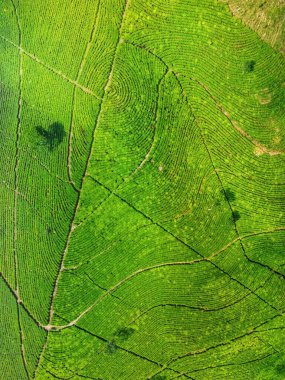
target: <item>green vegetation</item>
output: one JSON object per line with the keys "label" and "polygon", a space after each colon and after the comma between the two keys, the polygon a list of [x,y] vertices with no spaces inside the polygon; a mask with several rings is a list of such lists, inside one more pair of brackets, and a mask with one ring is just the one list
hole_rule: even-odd
{"label": "green vegetation", "polygon": [[122,328],[118,329],[118,330],[115,335],[119,338],[117,339],[124,341],[128,339],[135,331],[133,328]]}
{"label": "green vegetation", "polygon": [[235,222],[240,219],[240,215],[239,211],[234,210],[232,213],[232,215],[234,222]]}
{"label": "green vegetation", "polygon": [[110,354],[116,353],[115,352],[117,348],[117,347],[114,341],[111,341],[107,343],[107,352]]}
{"label": "green vegetation", "polygon": [[256,62],[251,60],[252,61],[247,61],[245,64],[245,72],[252,72],[254,69]]}
{"label": "green vegetation", "polygon": [[283,380],[285,357],[284,315],[285,269],[284,251],[285,137],[285,77],[282,32],[283,5],[276,2],[221,0],[61,0],[3,0],[0,4],[0,131],[1,137],[0,278],[0,380],[96,379],[113,380],[169,380],[176,379],[215,380]]}
{"label": "green vegetation", "polygon": [[224,195],[225,199],[229,201],[229,202],[233,202],[235,199],[235,193],[230,189],[224,189],[226,190],[222,190],[221,193]]}

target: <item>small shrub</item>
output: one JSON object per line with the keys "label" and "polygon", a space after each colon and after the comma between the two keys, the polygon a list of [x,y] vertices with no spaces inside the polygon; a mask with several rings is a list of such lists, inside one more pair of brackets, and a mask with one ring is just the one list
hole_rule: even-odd
{"label": "small shrub", "polygon": [[236,210],[232,212],[232,217],[234,222],[235,222],[240,219],[240,215],[239,211],[236,211]]}
{"label": "small shrub", "polygon": [[236,199],[235,194],[232,190],[228,188],[229,189],[225,189],[224,192],[222,189],[222,192],[226,200],[230,202],[234,201]]}
{"label": "small shrub", "polygon": [[279,354],[275,360],[275,368],[274,368],[276,372],[280,375],[284,375],[285,377],[285,357],[281,354]]}
{"label": "small shrub", "polygon": [[117,331],[115,335],[121,340],[124,341],[128,339],[135,331],[133,328],[125,327],[126,328],[121,328],[118,330]]}
{"label": "small shrub", "polygon": [[115,353],[115,352],[117,348],[116,344],[114,340],[110,341],[107,344],[107,353],[111,354]]}
{"label": "small shrub", "polygon": [[254,69],[256,62],[252,60],[245,62],[244,69],[244,70],[246,73],[254,71]]}

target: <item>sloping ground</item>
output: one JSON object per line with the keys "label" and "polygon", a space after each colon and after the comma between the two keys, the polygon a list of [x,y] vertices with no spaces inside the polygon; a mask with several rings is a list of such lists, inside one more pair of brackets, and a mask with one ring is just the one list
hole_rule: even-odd
{"label": "sloping ground", "polygon": [[273,0],[269,1],[259,0],[220,0],[223,2],[227,3],[233,15],[239,18],[247,25],[258,33],[260,37],[274,48],[283,53],[285,52],[285,5],[283,0]]}
{"label": "sloping ground", "polygon": [[5,1],[0,6],[1,169],[1,289],[1,343],[0,377],[11,380],[82,379],[202,379],[283,379],[285,375],[284,328],[285,228],[284,221],[285,167],[284,163],[285,81],[284,59],[274,42],[273,47],[234,16],[228,5],[212,0],[159,0],[148,2],[141,0]]}

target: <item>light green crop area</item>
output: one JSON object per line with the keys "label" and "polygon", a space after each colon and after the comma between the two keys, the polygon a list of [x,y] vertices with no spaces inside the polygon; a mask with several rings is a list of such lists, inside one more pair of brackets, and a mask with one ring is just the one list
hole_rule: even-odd
{"label": "light green crop area", "polygon": [[204,0],[1,0],[0,5],[0,187],[0,380],[93,380],[285,380],[285,201],[285,66],[283,37],[284,7],[279,1],[268,2]]}

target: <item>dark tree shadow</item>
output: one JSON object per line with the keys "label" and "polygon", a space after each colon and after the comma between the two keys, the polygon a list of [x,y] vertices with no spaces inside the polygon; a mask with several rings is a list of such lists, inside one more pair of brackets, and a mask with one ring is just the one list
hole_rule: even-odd
{"label": "dark tree shadow", "polygon": [[66,135],[66,133],[62,124],[57,122],[55,122],[48,127],[48,129],[44,129],[43,127],[39,126],[36,127],[37,132],[43,139],[43,143],[48,146],[48,150],[52,151],[61,144],[63,140]]}

